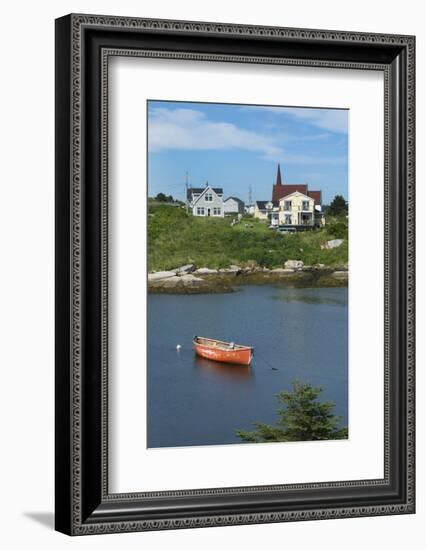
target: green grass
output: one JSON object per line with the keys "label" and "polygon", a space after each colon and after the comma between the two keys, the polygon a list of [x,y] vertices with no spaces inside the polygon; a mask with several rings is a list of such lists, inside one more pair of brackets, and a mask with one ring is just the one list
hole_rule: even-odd
{"label": "green grass", "polygon": [[[148,226],[148,270],[165,270],[189,263],[193,263],[198,267],[220,268],[235,264],[242,266],[262,266],[270,268],[282,266],[287,259],[301,260],[307,265],[321,263],[330,266],[340,266],[348,261],[348,246],[347,238],[339,248],[328,250],[321,250],[320,245],[333,238],[341,238],[348,231],[339,222],[319,230],[287,234],[283,234],[269,229],[265,223],[251,218],[244,219],[240,225],[230,227],[231,218],[201,218],[186,214],[185,209],[177,207],[150,203],[149,207]],[[333,234],[333,225],[337,227]],[[246,223],[252,227],[244,227]]]}

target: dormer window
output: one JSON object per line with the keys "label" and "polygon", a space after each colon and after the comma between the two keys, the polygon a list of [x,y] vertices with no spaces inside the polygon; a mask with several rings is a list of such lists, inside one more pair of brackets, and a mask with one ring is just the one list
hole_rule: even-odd
{"label": "dormer window", "polygon": [[211,192],[207,192],[205,196],[205,202],[212,202],[213,200],[213,196]]}
{"label": "dormer window", "polygon": [[266,204],[266,208],[268,209],[272,209],[273,205],[271,202],[269,202]]}

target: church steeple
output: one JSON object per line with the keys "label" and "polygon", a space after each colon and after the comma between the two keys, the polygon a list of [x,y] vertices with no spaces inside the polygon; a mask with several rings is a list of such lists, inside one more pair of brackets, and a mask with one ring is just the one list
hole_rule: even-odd
{"label": "church steeple", "polygon": [[276,185],[282,185],[281,173],[280,168],[280,164],[278,163],[277,173],[276,180]]}

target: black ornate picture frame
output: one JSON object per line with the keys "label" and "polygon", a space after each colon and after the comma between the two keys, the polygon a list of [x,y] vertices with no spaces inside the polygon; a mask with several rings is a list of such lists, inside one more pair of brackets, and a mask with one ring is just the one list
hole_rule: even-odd
{"label": "black ornate picture frame", "polygon": [[[56,530],[71,535],[78,535],[166,529],[415,513],[414,409],[414,237],[415,125],[415,37],[408,36],[132,18],[72,14],[56,20],[56,429]],[[112,56],[140,56],[176,60],[185,59],[381,71],[384,76],[385,241],[384,276],[385,287],[384,444],[384,479],[338,482],[116,494],[108,491],[108,238],[108,167],[107,144],[108,98],[107,89],[108,59]]]}

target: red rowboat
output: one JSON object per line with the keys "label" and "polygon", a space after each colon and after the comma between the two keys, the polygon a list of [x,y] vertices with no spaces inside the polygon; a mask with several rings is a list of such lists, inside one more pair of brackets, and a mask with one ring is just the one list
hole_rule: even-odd
{"label": "red rowboat", "polygon": [[194,352],[201,357],[215,361],[226,363],[231,363],[249,366],[254,353],[254,348],[252,347],[239,345],[236,344],[213,339],[195,336],[193,340]]}

